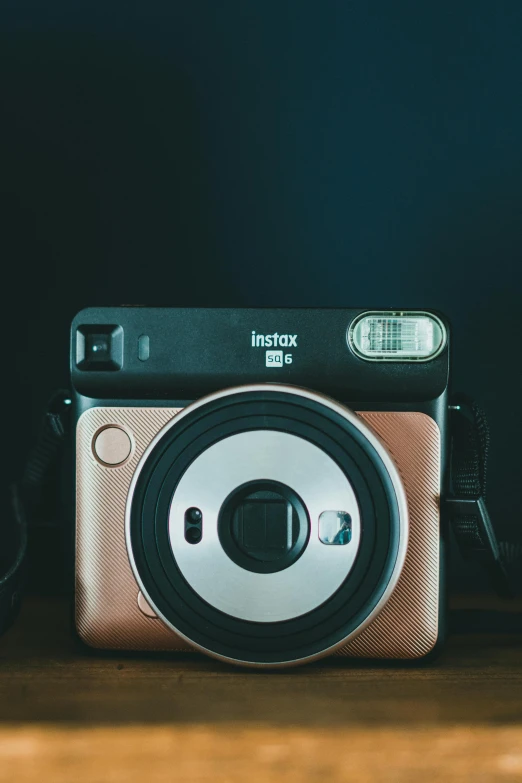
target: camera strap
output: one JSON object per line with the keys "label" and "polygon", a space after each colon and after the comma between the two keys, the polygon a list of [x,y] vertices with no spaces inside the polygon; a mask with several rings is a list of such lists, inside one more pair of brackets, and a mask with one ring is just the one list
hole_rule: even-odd
{"label": "camera strap", "polygon": [[2,516],[1,543],[2,558],[0,572],[0,635],[8,629],[19,611],[24,579],[24,570],[27,548],[27,523],[25,514],[20,504],[17,490],[13,485],[9,501],[11,508]]}
{"label": "camera strap", "polygon": [[11,486],[10,499],[10,508],[3,516],[0,547],[3,556],[0,565],[0,636],[11,626],[19,610],[27,572],[28,523],[46,503],[46,489],[58,479],[55,475],[69,428],[68,422],[71,399],[68,391],[59,391],[53,395],[44,418],[35,446],[29,455],[22,478]]}
{"label": "camera strap", "polygon": [[483,410],[472,399],[460,394],[450,407],[450,427],[451,441],[450,464],[450,489],[446,504],[451,525],[460,550],[464,558],[477,561],[485,567],[493,587],[500,596],[511,597],[522,588],[520,561],[522,554],[522,544],[499,543],[486,506],[486,484],[490,437],[487,419]]}

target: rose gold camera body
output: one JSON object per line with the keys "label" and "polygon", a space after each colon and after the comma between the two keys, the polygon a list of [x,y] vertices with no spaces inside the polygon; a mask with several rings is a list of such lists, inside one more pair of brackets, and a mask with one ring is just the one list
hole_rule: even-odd
{"label": "rose gold camera body", "polygon": [[[99,407],[88,408],[78,419],[76,435],[76,495],[77,499],[76,578],[76,624],[79,635],[89,646],[105,649],[187,651],[195,648],[158,617],[145,598],[133,572],[126,539],[125,522],[132,482],[143,455],[164,428],[169,426],[181,409],[162,407]],[[408,532],[403,565],[398,580],[378,612],[347,641],[326,653],[356,658],[414,659],[424,657],[432,651],[439,637],[439,617],[441,442],[439,427],[431,417],[421,412],[365,411],[356,414],[379,440],[394,462],[403,485],[407,502]]]}

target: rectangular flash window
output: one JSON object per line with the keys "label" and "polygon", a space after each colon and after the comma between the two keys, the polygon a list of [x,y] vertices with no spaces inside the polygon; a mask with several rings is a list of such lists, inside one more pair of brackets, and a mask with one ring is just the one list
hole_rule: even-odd
{"label": "rectangular flash window", "polygon": [[369,312],[361,315],[353,322],[348,331],[348,342],[355,353],[363,359],[377,361],[425,361],[435,358],[443,349],[446,343],[446,330],[440,319],[433,315],[423,312]]}

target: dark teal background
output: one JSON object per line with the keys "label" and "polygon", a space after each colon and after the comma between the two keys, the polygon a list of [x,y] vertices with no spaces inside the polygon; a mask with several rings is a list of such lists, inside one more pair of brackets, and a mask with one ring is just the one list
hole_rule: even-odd
{"label": "dark teal background", "polygon": [[252,0],[120,3],[4,0],[0,7],[1,122],[0,127],[0,246],[3,274],[4,449],[14,453],[6,474],[14,473],[50,389],[66,382],[68,323],[78,308],[91,304],[366,305],[439,308],[454,322],[454,385],[475,395],[488,409],[492,426],[491,507],[505,534],[517,535],[521,525],[522,438],[521,372],[522,144],[522,4],[518,2],[379,2]]}

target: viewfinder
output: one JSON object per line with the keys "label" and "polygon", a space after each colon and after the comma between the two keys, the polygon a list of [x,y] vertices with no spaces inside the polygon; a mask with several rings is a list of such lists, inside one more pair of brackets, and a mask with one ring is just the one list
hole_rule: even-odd
{"label": "viewfinder", "polygon": [[123,330],[121,326],[115,325],[106,325],[91,324],[78,326],[76,337],[76,355],[77,367],[83,371],[116,371],[121,369],[123,362]]}

